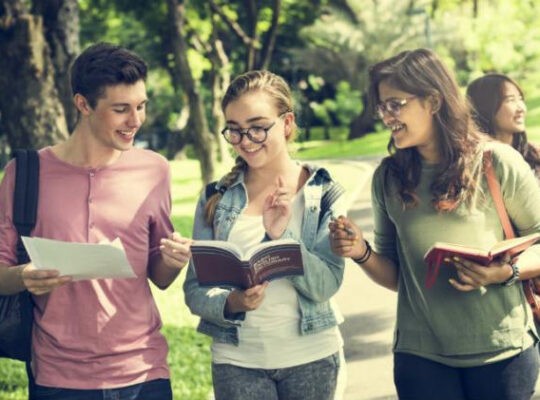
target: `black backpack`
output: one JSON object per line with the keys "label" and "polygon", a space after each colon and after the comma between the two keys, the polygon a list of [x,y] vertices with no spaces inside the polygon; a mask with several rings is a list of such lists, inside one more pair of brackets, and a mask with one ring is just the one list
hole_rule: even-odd
{"label": "black backpack", "polygon": [[[14,154],[16,165],[16,175],[13,206],[13,221],[18,233],[17,253],[18,265],[27,263],[29,259],[20,236],[28,236],[36,223],[39,186],[39,157],[36,150],[16,150]],[[0,295],[0,357],[19,360],[27,362],[27,368],[31,357],[31,337],[33,322],[33,303],[30,293],[26,290],[14,295],[4,296]]]}

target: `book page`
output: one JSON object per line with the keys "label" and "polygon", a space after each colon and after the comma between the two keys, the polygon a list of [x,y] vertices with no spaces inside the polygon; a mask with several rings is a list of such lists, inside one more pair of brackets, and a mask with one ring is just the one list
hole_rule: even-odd
{"label": "book page", "polygon": [[250,259],[254,255],[270,247],[275,247],[285,245],[298,245],[298,241],[288,238],[290,239],[284,239],[270,240],[260,243],[246,251],[245,258],[246,260]]}
{"label": "book page", "polygon": [[192,249],[194,248],[198,250],[205,247],[212,248],[219,248],[228,251],[234,255],[239,259],[243,259],[243,254],[239,247],[235,244],[231,242],[216,240],[195,240],[192,244]]}
{"label": "book page", "polygon": [[540,234],[536,233],[528,235],[505,240],[500,242],[496,244],[492,247],[491,252],[494,256],[495,255],[499,254],[511,249],[515,249],[514,253],[516,253],[524,250],[533,244],[540,239]]}
{"label": "book page", "polygon": [[128,260],[119,237],[111,242],[95,244],[89,243],[78,243],[33,237],[22,236],[22,241],[34,266],[39,269],[51,269],[58,270],[62,276],[71,276],[75,280],[109,278],[129,278],[136,277]]}

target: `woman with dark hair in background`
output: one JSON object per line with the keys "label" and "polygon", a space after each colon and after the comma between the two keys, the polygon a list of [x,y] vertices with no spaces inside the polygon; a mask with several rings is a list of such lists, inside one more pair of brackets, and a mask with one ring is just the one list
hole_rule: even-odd
{"label": "woman with dark hair in background", "polygon": [[527,110],[522,89],[513,79],[503,74],[491,73],[478,78],[470,83],[467,89],[467,95],[473,108],[473,116],[480,129],[494,138],[515,148],[523,157],[535,172],[536,176],[540,179],[540,153],[537,147],[529,143],[527,138],[525,122]]}

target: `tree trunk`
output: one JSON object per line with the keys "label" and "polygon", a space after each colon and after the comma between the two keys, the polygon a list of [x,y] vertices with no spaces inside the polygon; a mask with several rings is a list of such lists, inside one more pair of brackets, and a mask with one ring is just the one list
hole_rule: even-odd
{"label": "tree trunk", "polygon": [[78,0],[34,0],[34,14],[41,15],[43,18],[45,30],[45,35],[51,51],[51,56],[55,69],[55,84],[65,111],[69,132],[72,132],[77,121],[77,111],[74,105],[71,90],[69,76],[69,68],[74,60],[80,52],[79,34],[80,32]]}
{"label": "tree trunk", "polygon": [[349,140],[355,139],[363,136],[368,133],[375,131],[375,121],[369,109],[367,95],[363,93],[362,100],[364,105],[361,113],[351,121],[348,139]]}
{"label": "tree trunk", "polygon": [[246,53],[245,70],[248,71],[255,69],[256,55],[256,43],[258,42],[257,33],[258,9],[257,5],[255,0],[246,0],[245,3],[247,15],[246,22],[247,26],[247,30],[246,35],[250,38],[249,45],[246,49]]}
{"label": "tree trunk", "polygon": [[271,25],[265,36],[264,42],[260,53],[258,69],[269,69],[270,64],[277,36],[277,33],[279,25],[279,19],[281,7],[281,0],[273,0],[272,5],[272,16]]}
{"label": "tree trunk", "polygon": [[22,0],[0,0],[0,61],[0,96],[1,128],[6,134],[11,148],[38,148],[55,143],[67,137],[67,128],[64,111],[55,86],[54,77],[54,67],[51,60],[48,46],[43,34],[43,25],[41,17],[29,14],[25,9]]}
{"label": "tree trunk", "polygon": [[189,133],[193,139],[195,150],[199,158],[202,179],[204,184],[211,182],[214,176],[214,169],[213,148],[212,138],[209,132],[201,96],[192,75],[187,54],[187,44],[184,37],[183,26],[184,28],[184,3],[177,0],[167,0],[169,18],[171,29],[171,40],[173,45],[174,63],[180,79],[183,91],[187,95],[190,113],[188,125]]}
{"label": "tree trunk", "polygon": [[[184,149],[187,144],[189,139],[185,133],[190,114],[187,102],[184,98],[182,102],[183,106],[175,123],[175,129],[169,132],[167,143],[167,149],[166,158],[169,160],[180,159],[184,157]],[[180,96],[184,97],[182,93]]]}
{"label": "tree trunk", "polygon": [[227,144],[220,132],[225,125],[225,120],[221,106],[221,101],[230,82],[230,72],[229,60],[222,43],[217,36],[214,20],[214,15],[212,15],[213,29],[211,39],[211,50],[208,57],[212,65],[211,77],[212,97],[212,118],[214,122],[213,132],[215,137],[218,148],[218,159],[222,162],[230,161],[231,157],[229,153]]}

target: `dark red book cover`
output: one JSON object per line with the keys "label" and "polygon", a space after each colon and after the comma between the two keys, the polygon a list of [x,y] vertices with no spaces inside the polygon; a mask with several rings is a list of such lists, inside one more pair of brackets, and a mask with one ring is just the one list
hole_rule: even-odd
{"label": "dark red book cover", "polygon": [[242,254],[237,246],[231,243],[223,241],[196,241],[191,245],[192,258],[199,285],[208,287],[219,286],[231,286],[245,289],[264,282],[288,276],[303,275],[304,271],[300,243],[290,239],[281,239],[261,243],[253,248],[246,254]]}
{"label": "dark red book cover", "polygon": [[440,265],[445,264],[444,260],[455,256],[475,262],[486,266],[498,257],[505,255],[513,257],[519,254],[535,243],[540,239],[540,233],[535,233],[525,236],[504,240],[497,243],[489,249],[481,249],[459,244],[441,242],[437,242],[427,250],[424,256],[424,260],[428,266],[426,278],[426,287],[431,287],[435,282],[439,271]]}

